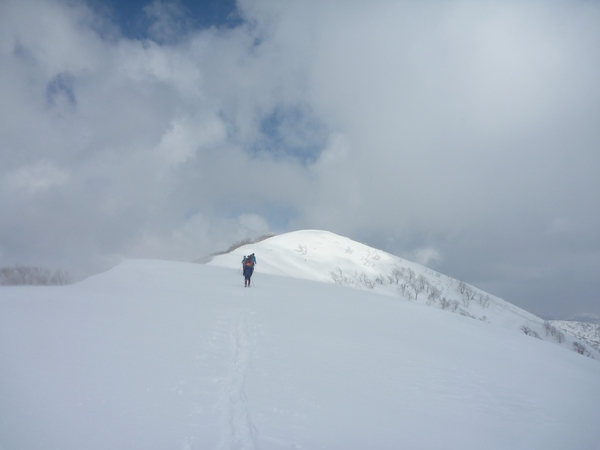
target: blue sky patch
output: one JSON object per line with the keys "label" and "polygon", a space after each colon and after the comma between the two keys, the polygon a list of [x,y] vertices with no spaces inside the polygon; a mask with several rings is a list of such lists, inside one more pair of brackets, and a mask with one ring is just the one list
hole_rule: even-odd
{"label": "blue sky patch", "polygon": [[174,39],[174,36],[156,36],[157,30],[164,26],[170,27],[167,33],[174,33],[178,28],[182,35],[191,29],[204,29],[212,27],[223,28],[233,28],[243,23],[237,11],[235,0],[202,0],[198,1],[188,0],[155,1],[143,0],[88,0],[88,4],[94,9],[109,14],[118,25],[122,34],[126,37],[132,39],[152,39],[160,43]]}
{"label": "blue sky patch", "polygon": [[74,76],[66,71],[57,75],[47,84],[46,91],[46,101],[50,106],[54,106],[58,103],[66,101],[67,104],[74,106],[77,104],[74,89]]}
{"label": "blue sky patch", "polygon": [[298,105],[292,106],[277,106],[270,114],[263,118],[260,127],[262,139],[255,147],[256,152],[267,152],[276,158],[292,157],[305,164],[315,163],[325,146],[328,134],[326,127],[311,111],[309,107]]}

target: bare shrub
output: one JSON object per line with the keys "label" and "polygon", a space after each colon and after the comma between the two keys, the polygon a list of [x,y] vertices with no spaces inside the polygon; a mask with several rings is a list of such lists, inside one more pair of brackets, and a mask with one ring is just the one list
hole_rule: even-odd
{"label": "bare shrub", "polygon": [[472,289],[470,288],[466,290],[465,295],[467,299],[468,303],[469,302],[475,299],[477,296],[478,294]]}
{"label": "bare shrub", "polygon": [[477,319],[478,318],[474,315],[470,313],[466,310],[462,308],[459,308],[458,313],[463,316],[475,319]]}
{"label": "bare shrub", "polygon": [[420,275],[413,281],[412,285],[415,292],[415,299],[417,299],[418,295],[419,294],[425,290],[430,288],[430,283],[424,276]]}
{"label": "bare shrub", "polygon": [[410,285],[406,283],[404,283],[400,285],[398,289],[402,296],[406,297],[409,300],[411,300],[413,296],[414,291]]}
{"label": "bare shrub", "polygon": [[375,286],[375,282],[369,278],[365,272],[361,272],[361,273],[358,278],[359,283],[372,290]]}
{"label": "bare shrub", "polygon": [[395,284],[399,284],[399,282],[403,277],[403,271],[400,267],[396,266],[394,266],[392,272],[392,278],[395,282]]}
{"label": "bare shrub", "polygon": [[484,308],[490,307],[489,306],[491,300],[490,296],[486,294],[486,295],[479,294],[478,299],[479,304]]}
{"label": "bare shrub", "polygon": [[449,301],[446,297],[443,297],[439,298],[440,305],[443,310],[448,308],[449,302]]}
{"label": "bare shrub", "polygon": [[380,257],[377,251],[371,252],[371,250],[368,250],[366,256],[361,259],[364,265],[368,267],[373,267],[375,264],[374,260],[375,261],[381,260],[380,259]]}
{"label": "bare shrub", "polygon": [[330,275],[335,284],[345,284],[345,282],[342,270],[340,268],[336,268],[336,270],[330,272]]}
{"label": "bare shrub", "polygon": [[376,277],[375,281],[376,283],[381,285],[385,284],[386,278],[384,275],[380,274]]}
{"label": "bare shrub", "polygon": [[441,297],[443,298],[440,298],[440,305],[442,309],[446,309],[450,311],[455,311],[460,307],[459,303],[455,300],[449,300],[445,297]]}
{"label": "bare shrub", "polygon": [[334,283],[357,288],[361,288],[364,286],[371,288],[375,287],[374,286],[374,282],[368,278],[364,272],[359,276],[356,272],[352,275],[345,275],[341,269],[338,266],[334,271],[330,271],[330,275]]}
{"label": "bare shrub", "polygon": [[546,333],[547,336],[550,335],[556,339],[558,343],[562,343],[565,339],[565,335],[555,327],[549,322],[545,320],[544,325],[544,326]]}
{"label": "bare shrub", "polygon": [[436,286],[432,287],[428,296],[428,300],[427,304],[431,304],[437,301],[441,296],[441,291]]}
{"label": "bare shrub", "polygon": [[416,278],[416,274],[412,269],[408,268],[404,271],[403,278],[409,283],[410,283],[414,282]]}
{"label": "bare shrub", "polygon": [[541,339],[541,338],[538,333],[527,326],[524,325],[520,327],[520,330],[526,335],[531,336],[536,338]]}
{"label": "bare shrub", "polygon": [[582,355],[587,356],[591,358],[593,358],[593,356],[586,346],[581,343],[577,341],[573,342],[573,347],[574,351]]}

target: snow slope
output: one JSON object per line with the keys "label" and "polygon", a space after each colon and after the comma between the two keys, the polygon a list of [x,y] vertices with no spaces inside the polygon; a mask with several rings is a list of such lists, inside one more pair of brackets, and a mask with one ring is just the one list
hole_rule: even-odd
{"label": "snow slope", "polygon": [[344,285],[395,297],[442,309],[554,343],[572,351],[576,343],[578,351],[600,360],[600,352],[594,346],[572,334],[564,334],[554,325],[512,304],[458,280],[446,276],[420,265],[327,231],[313,230],[303,230],[275,236],[255,244],[246,245],[227,254],[214,257],[209,264],[223,267],[238,268],[244,255],[255,253],[258,259],[255,278],[259,280],[260,274],[265,273]]}
{"label": "snow slope", "polygon": [[576,337],[596,350],[600,351],[600,324],[576,321],[551,320],[551,324],[557,328],[565,331]]}
{"label": "snow slope", "polygon": [[[543,341],[474,319],[369,291],[257,272],[254,287],[246,289],[236,268],[135,259],[70,287],[5,287],[0,289],[0,446],[1,450],[212,449],[360,449],[563,450],[569,448],[596,450],[600,447],[600,363]],[[268,258],[259,256],[259,268],[266,268]]]}

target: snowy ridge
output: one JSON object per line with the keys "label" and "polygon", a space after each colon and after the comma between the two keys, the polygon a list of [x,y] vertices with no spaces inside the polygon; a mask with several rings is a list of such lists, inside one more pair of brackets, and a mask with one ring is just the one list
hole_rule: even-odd
{"label": "snowy ridge", "polygon": [[[239,269],[162,261],[134,260],[69,287],[3,287],[0,294],[0,448],[10,450],[104,450],[108,449],[185,450],[377,449],[546,450],[597,450],[600,446],[600,362],[498,326],[425,306],[420,300],[400,301],[397,297],[372,293],[374,289],[351,289],[336,284],[258,273],[255,286],[245,289]],[[258,254],[259,267],[269,259]]]}
{"label": "snowy ridge", "polygon": [[537,338],[549,341],[594,358],[600,358],[599,348],[588,348],[589,343],[572,334],[566,336],[548,322],[512,304],[465,283],[420,265],[327,231],[315,230],[302,230],[272,237],[257,243],[243,246],[227,254],[215,256],[209,264],[223,267],[238,268],[244,255],[256,253],[259,263],[256,269],[257,274],[264,273],[330,283],[334,283],[396,297],[444,310],[500,326]]}

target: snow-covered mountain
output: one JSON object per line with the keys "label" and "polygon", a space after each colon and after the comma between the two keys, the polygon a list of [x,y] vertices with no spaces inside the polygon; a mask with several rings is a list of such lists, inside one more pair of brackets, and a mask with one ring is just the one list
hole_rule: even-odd
{"label": "snow-covered mountain", "polygon": [[[71,286],[0,288],[0,450],[102,450],[297,449],[360,450],[364,449],[559,450],[598,450],[600,446],[600,362],[513,330],[515,319],[536,321],[529,315],[520,316],[506,303],[492,298],[486,308],[473,299],[468,309],[475,315],[477,305],[491,317],[486,322],[425,305],[425,290],[410,300],[397,297],[397,285],[359,289],[297,277],[332,276],[321,271],[328,260],[336,277],[343,273],[343,284],[354,284],[355,257],[370,275],[388,256],[326,233],[308,232],[281,236],[240,252],[256,251],[258,262],[253,288],[244,288],[238,258],[230,255],[211,265],[143,260],[126,261],[115,268]],[[317,236],[321,245],[342,245],[341,254],[311,245],[310,241],[297,242],[300,237]],[[458,287],[442,276],[428,275],[439,280],[445,296],[456,295]],[[418,266],[395,260],[398,266],[417,271]],[[289,240],[290,248],[275,243]],[[281,275],[291,270],[296,278]]]}
{"label": "snow-covered mountain", "polygon": [[441,274],[423,266],[330,232],[317,230],[303,230],[275,236],[254,244],[242,246],[227,254],[216,256],[208,264],[238,269],[245,254],[255,253],[259,261],[256,270],[258,279],[264,273],[338,284],[383,294],[444,310],[513,330],[539,339],[546,340],[588,356],[600,359],[600,350],[575,333],[565,334],[555,324],[544,320],[512,304],[463,282]]}
{"label": "snow-covered mountain", "polygon": [[564,330],[587,344],[591,347],[600,352],[600,324],[595,323],[572,321],[553,320],[549,322],[558,329]]}

